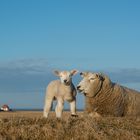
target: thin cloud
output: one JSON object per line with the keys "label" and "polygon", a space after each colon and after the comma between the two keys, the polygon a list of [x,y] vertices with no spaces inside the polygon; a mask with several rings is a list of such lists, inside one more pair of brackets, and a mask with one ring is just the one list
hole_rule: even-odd
{"label": "thin cloud", "polygon": [[34,74],[40,73],[44,73],[48,71],[48,69],[50,69],[48,62],[46,59],[23,59],[21,60],[13,61],[5,63],[6,64],[1,64],[0,66],[0,70],[5,70],[3,69],[10,71],[17,71],[21,73],[28,73],[29,71],[29,74],[33,74],[36,73]]}
{"label": "thin cloud", "polygon": [[19,92],[30,91],[34,91],[39,90],[45,88],[45,87],[50,80],[54,78],[53,77],[51,73],[51,68],[48,63],[47,60],[43,59],[28,59],[26,60],[20,60],[16,61],[8,62],[3,65],[0,66],[0,92],[16,92],[21,91]]}
{"label": "thin cloud", "polygon": [[132,68],[128,68],[124,69],[119,69],[108,71],[110,70],[106,71],[108,70],[102,71],[105,73],[109,75],[114,82],[123,83],[140,83],[140,69]]}

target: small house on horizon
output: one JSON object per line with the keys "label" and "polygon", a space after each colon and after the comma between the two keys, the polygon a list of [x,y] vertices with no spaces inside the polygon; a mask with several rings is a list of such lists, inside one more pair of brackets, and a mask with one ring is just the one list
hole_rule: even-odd
{"label": "small house on horizon", "polygon": [[1,111],[6,111],[4,112],[10,111],[10,109],[8,105],[4,104],[1,108]]}

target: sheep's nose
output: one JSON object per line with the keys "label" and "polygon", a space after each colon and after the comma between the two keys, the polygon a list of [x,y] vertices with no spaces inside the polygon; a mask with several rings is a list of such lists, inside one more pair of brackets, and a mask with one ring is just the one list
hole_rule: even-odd
{"label": "sheep's nose", "polygon": [[80,89],[80,86],[78,84],[77,89]]}
{"label": "sheep's nose", "polygon": [[64,83],[68,82],[66,81],[68,80],[64,80]]}

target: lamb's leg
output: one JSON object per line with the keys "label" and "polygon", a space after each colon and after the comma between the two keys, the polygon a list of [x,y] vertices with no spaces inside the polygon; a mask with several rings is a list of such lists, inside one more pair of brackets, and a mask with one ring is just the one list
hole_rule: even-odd
{"label": "lamb's leg", "polygon": [[62,100],[58,100],[58,101],[57,105],[55,109],[56,115],[57,118],[61,118],[64,105],[64,101]]}
{"label": "lamb's leg", "polygon": [[43,115],[46,119],[48,117],[50,109],[51,109],[52,105],[53,99],[48,98],[48,100],[47,98],[45,103]]}
{"label": "lamb's leg", "polygon": [[76,100],[72,100],[74,101],[70,102],[70,104],[71,116],[77,117],[75,116],[77,116],[76,111]]}

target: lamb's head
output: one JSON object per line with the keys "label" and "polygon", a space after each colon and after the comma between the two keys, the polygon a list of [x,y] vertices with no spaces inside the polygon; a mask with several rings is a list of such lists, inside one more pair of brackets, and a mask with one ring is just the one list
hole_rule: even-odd
{"label": "lamb's head", "polygon": [[78,70],[64,71],[60,71],[56,70],[55,69],[54,74],[59,77],[62,83],[66,85],[70,85],[72,81],[72,76],[77,74],[78,72]]}
{"label": "lamb's head", "polygon": [[78,83],[77,89],[78,91],[85,94],[85,96],[91,97],[95,97],[100,90],[101,90],[104,79],[104,78],[101,74],[97,73],[85,72],[81,72],[80,74],[83,78],[79,84]]}

